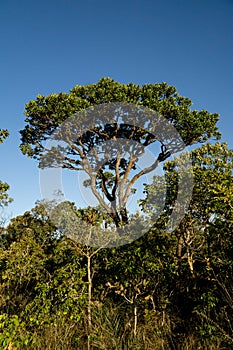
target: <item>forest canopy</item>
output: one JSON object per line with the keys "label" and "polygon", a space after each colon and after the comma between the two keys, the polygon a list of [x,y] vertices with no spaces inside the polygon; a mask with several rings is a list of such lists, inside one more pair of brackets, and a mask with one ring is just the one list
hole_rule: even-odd
{"label": "forest canopy", "polygon": [[[43,200],[37,202],[34,208],[12,219],[0,232],[0,308],[0,348],[5,349],[89,349],[188,350],[233,349],[233,295],[232,291],[233,241],[233,150],[224,142],[219,142],[220,136],[217,125],[219,114],[193,110],[191,100],[178,94],[177,89],[165,83],[141,85],[121,84],[109,78],[103,78],[98,83],[85,86],[76,86],[68,92],[38,97],[25,105],[26,125],[20,132],[22,140],[20,148],[25,155],[35,159],[39,167],[61,167],[76,171],[86,169],[90,176],[85,185],[90,186],[100,205],[81,208],[74,203],[67,201],[59,203],[59,218],[54,219],[54,203]],[[163,174],[157,173],[151,183],[144,183],[144,197],[138,201],[150,228],[140,237],[134,233],[141,229],[140,217],[130,226],[130,214],[127,208],[129,196],[137,190],[135,176],[143,176],[137,165],[146,148],[154,144],[158,146],[152,162],[145,170],[149,172],[160,164],[163,168]],[[128,244],[111,247],[90,245],[74,238],[77,233],[89,234],[90,224],[95,233],[102,235],[104,226],[109,231],[128,226],[134,239]],[[181,188],[178,181],[191,170],[183,166],[187,155],[192,167],[192,194],[178,224],[170,231],[166,228],[177,205],[177,198],[184,198],[190,182],[184,182]],[[8,201],[6,184],[0,183],[1,204],[6,205]],[[54,147],[48,147],[48,142],[53,135],[56,142]],[[7,131],[0,131],[0,143],[7,135]],[[185,152],[183,146],[193,146],[189,153]],[[67,215],[67,207],[72,208],[72,215]],[[102,153],[109,154],[109,158],[98,156]],[[174,128],[180,137],[173,133]]]}

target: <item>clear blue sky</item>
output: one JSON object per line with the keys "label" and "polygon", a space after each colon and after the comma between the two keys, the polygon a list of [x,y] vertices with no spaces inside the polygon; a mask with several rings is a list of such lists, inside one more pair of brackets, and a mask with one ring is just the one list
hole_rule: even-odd
{"label": "clear blue sky", "polygon": [[40,199],[39,174],[36,162],[23,156],[18,149],[20,138],[18,131],[24,127],[24,105],[39,93],[45,95],[62,91],[67,92],[77,84],[96,83],[102,76],[108,76],[122,83],[134,82],[138,84],[164,82],[177,87],[180,94],[191,98],[196,109],[206,109],[212,112],[218,112],[221,116],[219,127],[224,140],[233,148],[232,104],[233,100],[233,0],[120,0],[116,1],[94,0],[42,0],[38,1],[26,0],[0,0],[0,75],[1,79],[0,92],[1,105],[0,128],[8,128],[11,134],[9,138],[0,148],[1,171],[0,179],[9,183],[11,187],[10,194],[15,200],[7,210],[8,215],[18,215],[33,207],[36,200]]}

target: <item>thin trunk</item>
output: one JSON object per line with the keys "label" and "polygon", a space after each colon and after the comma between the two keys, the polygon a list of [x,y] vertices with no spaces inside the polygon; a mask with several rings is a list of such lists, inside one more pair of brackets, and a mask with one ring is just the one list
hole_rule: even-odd
{"label": "thin trunk", "polygon": [[178,258],[181,258],[182,254],[182,252],[183,238],[181,234],[178,239],[177,245],[176,254]]}
{"label": "thin trunk", "polygon": [[187,254],[188,266],[189,264],[190,271],[192,275],[194,274],[193,261],[193,257],[188,248]]}
{"label": "thin trunk", "polygon": [[138,319],[137,310],[137,306],[134,306],[134,337],[136,337],[137,333],[137,317]]}

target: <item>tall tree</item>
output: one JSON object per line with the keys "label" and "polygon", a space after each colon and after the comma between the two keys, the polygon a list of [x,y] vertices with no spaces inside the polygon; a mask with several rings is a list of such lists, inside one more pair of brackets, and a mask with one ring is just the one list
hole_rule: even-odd
{"label": "tall tree", "polygon": [[[204,142],[211,137],[220,137],[216,124],[219,118],[217,113],[212,114],[205,110],[198,111],[191,108],[192,103],[190,99],[179,95],[176,88],[165,83],[157,84],[148,84],[140,86],[132,83],[128,84],[121,84],[109,78],[103,78],[98,83],[85,86],[76,86],[68,93],[52,94],[48,96],[38,95],[36,99],[29,102],[26,106],[26,127],[20,132],[22,142],[20,147],[22,152],[38,161],[41,167],[62,167],[77,171],[84,170],[89,176],[89,184],[100,204],[113,219],[117,228],[129,222],[127,207],[129,196],[136,190],[132,187],[140,177],[152,171],[173,153],[182,150],[184,145],[191,145]],[[150,165],[140,169],[136,166],[148,147],[156,142],[159,144],[160,150]],[[64,142],[48,148],[45,142],[51,139]],[[99,156],[104,153],[109,156]],[[178,134],[173,134],[175,129]]]}

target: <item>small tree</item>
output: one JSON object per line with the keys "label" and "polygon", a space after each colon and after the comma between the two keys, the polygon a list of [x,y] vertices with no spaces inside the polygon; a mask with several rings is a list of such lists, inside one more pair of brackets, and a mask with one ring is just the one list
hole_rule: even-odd
{"label": "small tree", "polygon": [[[93,208],[77,209],[72,202],[63,202],[56,206],[51,214],[52,220],[56,222],[58,229],[67,238],[77,255],[85,258],[87,263],[86,268],[88,286],[87,315],[87,349],[91,350],[92,321],[93,291],[93,277],[96,272],[92,264],[93,259],[99,251],[107,246],[109,242],[108,236],[102,237],[101,223],[103,219],[98,209],[99,208]],[[71,206],[73,210],[69,210]],[[92,244],[89,244],[91,240]]]}

